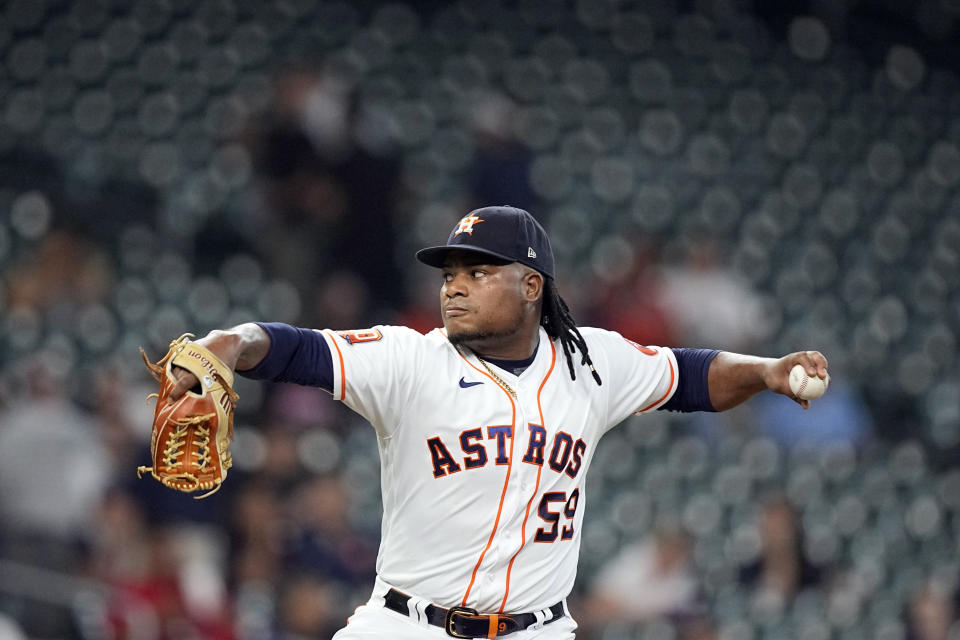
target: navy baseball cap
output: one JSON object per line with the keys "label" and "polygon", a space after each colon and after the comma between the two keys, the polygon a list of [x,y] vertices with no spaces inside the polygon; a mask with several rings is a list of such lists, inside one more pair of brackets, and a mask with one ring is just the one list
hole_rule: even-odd
{"label": "navy baseball cap", "polygon": [[461,250],[475,252],[510,262],[518,262],[534,269],[547,277],[554,278],[554,258],[550,242],[545,230],[533,216],[525,210],[509,206],[490,206],[474,210],[460,220],[451,232],[445,245],[424,248],[416,253],[417,260],[432,267],[442,268],[449,253],[455,250]]}

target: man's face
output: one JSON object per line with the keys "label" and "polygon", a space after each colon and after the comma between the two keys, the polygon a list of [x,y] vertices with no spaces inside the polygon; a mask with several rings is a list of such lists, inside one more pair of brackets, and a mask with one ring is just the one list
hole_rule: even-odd
{"label": "man's face", "polygon": [[518,263],[494,264],[492,259],[476,253],[461,251],[451,252],[442,270],[443,282],[441,289],[441,313],[448,338],[455,344],[464,344],[473,348],[493,340],[509,339],[522,329],[527,274],[531,271]]}

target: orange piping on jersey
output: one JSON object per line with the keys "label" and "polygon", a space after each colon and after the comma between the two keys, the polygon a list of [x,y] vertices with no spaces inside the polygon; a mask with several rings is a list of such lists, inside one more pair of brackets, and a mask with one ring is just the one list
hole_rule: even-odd
{"label": "orange piping on jersey", "polygon": [[[543,465],[539,465],[535,487],[527,504],[524,518],[521,529],[521,546],[511,559],[508,565],[506,577],[505,591],[503,599],[500,606],[499,613],[503,613],[509,593],[510,585],[510,578],[513,564],[519,554],[522,550],[526,542],[525,531],[525,527],[529,516],[532,503],[538,492]],[[551,363],[547,373],[542,382],[538,390],[537,397],[537,402],[540,420],[540,425],[545,427],[540,397],[542,390],[550,376],[554,367],[556,359],[556,350],[551,340],[550,342],[551,350]]]}
{"label": "orange piping on jersey", "polygon": [[342,401],[345,399],[345,373],[344,362],[342,354],[336,341],[336,337],[331,333],[331,340],[337,352],[340,364],[341,384],[341,392],[339,400]]}
{"label": "orange piping on jersey", "polygon": [[668,356],[667,360],[670,370],[670,383],[667,392],[657,400],[645,407],[634,413],[642,413],[663,402],[670,394],[673,391],[675,378],[675,374],[672,362]]}
{"label": "orange piping on jersey", "polygon": [[487,543],[480,555],[471,576],[471,579],[467,588],[460,606],[466,606],[470,592],[475,582],[477,573],[487,552],[490,548],[498,527],[503,505],[508,488],[514,455],[514,445],[516,438],[516,407],[512,397],[508,391],[488,373],[475,366],[457,350],[458,355],[472,368],[490,379],[496,387],[501,389],[510,401],[512,413],[511,422],[511,445],[510,456],[506,472],[506,476],[497,511],[495,522]]}

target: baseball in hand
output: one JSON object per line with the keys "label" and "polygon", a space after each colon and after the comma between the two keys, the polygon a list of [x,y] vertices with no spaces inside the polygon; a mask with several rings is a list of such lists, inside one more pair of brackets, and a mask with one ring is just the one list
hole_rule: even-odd
{"label": "baseball in hand", "polygon": [[791,370],[789,376],[789,383],[791,391],[799,398],[803,400],[812,400],[818,398],[824,394],[828,388],[830,379],[829,374],[823,380],[817,376],[809,377],[803,365],[797,364]]}

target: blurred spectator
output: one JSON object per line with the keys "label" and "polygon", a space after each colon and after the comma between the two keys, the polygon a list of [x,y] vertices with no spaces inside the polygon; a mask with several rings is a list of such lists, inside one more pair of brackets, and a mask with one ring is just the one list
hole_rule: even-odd
{"label": "blurred spectator", "polygon": [[664,268],[662,301],[677,332],[677,343],[693,347],[707,347],[737,352],[750,351],[753,345],[765,336],[767,325],[759,298],[746,281],[721,263],[720,249],[714,241],[706,238],[700,238],[690,242],[686,249],[686,254],[681,264]]}
{"label": "blurred spectator", "polygon": [[279,605],[279,623],[280,631],[278,640],[311,640],[331,637],[345,622],[340,614],[340,608],[334,589],[312,574],[295,574],[284,579]]}
{"label": "blurred spectator", "polygon": [[739,569],[739,583],[755,593],[769,596],[784,604],[791,602],[800,591],[820,585],[824,577],[822,570],[807,559],[804,552],[803,533],[797,513],[789,500],[781,496],[775,496],[765,500],[760,513],[759,522],[761,545],[759,557]]}
{"label": "blurred spectator", "polygon": [[10,307],[25,306],[44,312],[61,312],[65,319],[70,317],[72,305],[104,300],[112,291],[114,276],[109,260],[102,249],[89,244],[70,232],[61,229],[49,232],[39,243],[29,259],[12,265],[5,278],[8,289],[7,303]]}
{"label": "blurred spectator", "polygon": [[303,292],[311,292],[318,281],[334,270],[342,270],[357,276],[373,301],[390,308],[403,301],[403,281],[399,278],[394,254],[400,190],[400,163],[393,149],[377,131],[383,128],[347,84],[333,73],[298,68],[284,72],[276,81],[274,111],[257,144],[269,215],[260,221],[253,240],[273,274],[293,282]]}
{"label": "blurred spectator", "polygon": [[[488,93],[479,98],[473,105],[470,114],[470,124],[476,148],[468,177],[471,201],[464,209],[468,210],[491,205],[510,205],[530,211],[545,213],[532,189],[529,174],[534,154],[515,137],[513,128],[517,117],[516,105],[505,96],[498,93]],[[546,219],[541,216],[541,223],[546,224]]]}
{"label": "blurred spectator", "polygon": [[287,547],[287,565],[289,569],[306,570],[334,581],[346,588],[365,588],[373,581],[378,546],[376,541],[355,528],[349,520],[350,500],[347,487],[342,478],[335,476],[319,476],[302,483],[297,489],[288,505],[294,520],[294,529]]}
{"label": "blurred spectator", "polygon": [[[259,472],[259,480],[270,484],[276,492],[287,494],[300,485],[303,479],[304,469],[301,463],[298,451],[298,431],[287,423],[278,420],[269,424],[263,428],[264,441],[266,445],[265,456]],[[324,393],[312,388],[313,393]]]}
{"label": "blurred spectator", "polygon": [[289,524],[283,517],[280,497],[263,482],[252,482],[241,489],[234,502],[231,514],[231,541],[233,582],[239,585],[250,583],[266,584],[279,582],[282,574],[282,561],[285,526]]}
{"label": "blurred spectator", "polygon": [[93,529],[88,538],[90,555],[87,565],[88,575],[104,585],[108,593],[99,626],[116,638],[138,637],[147,640],[178,640],[189,637],[202,637],[217,640],[233,640],[232,621],[218,559],[222,542],[208,531],[190,526],[158,526],[148,524],[143,509],[132,495],[119,490],[108,492],[97,511]]}
{"label": "blurred spectator", "polygon": [[678,626],[678,640],[718,640],[719,636],[719,631],[716,624],[708,618],[703,616],[694,616],[692,619],[681,622]]}
{"label": "blurred spectator", "polygon": [[20,627],[16,622],[0,612],[0,640],[27,640]]}
{"label": "blurred spectator", "polygon": [[[329,394],[322,390],[315,388],[289,384],[278,384],[271,387],[268,397],[267,408],[270,418],[283,427],[271,427],[271,429],[282,429],[299,432],[306,429],[321,428],[319,429],[336,428],[340,426],[338,419],[343,413],[337,403],[330,403]],[[285,440],[294,437],[296,432],[280,436]]]}
{"label": "blurred spectator", "polygon": [[[116,612],[121,615],[121,624],[127,623],[125,613],[131,602],[153,613],[159,631],[158,640],[176,640],[189,636],[209,638],[213,640],[232,640],[234,636],[231,616],[222,579],[223,573],[212,559],[216,557],[217,550],[212,543],[193,537],[195,531],[168,527],[152,531],[150,538],[151,550],[149,570],[141,579],[132,583],[122,584],[116,593]],[[127,626],[127,632],[134,630]]]}
{"label": "blurred spectator", "polygon": [[234,601],[235,624],[238,636],[243,639],[270,638],[277,625],[277,592],[286,579],[283,566],[284,538],[289,522],[282,515],[282,500],[272,485],[253,479],[239,490],[232,505],[230,528],[230,583]]}
{"label": "blurred spectator", "polygon": [[145,398],[156,390],[152,384],[145,384],[145,376],[133,380],[119,361],[112,359],[102,363],[93,373],[92,396],[84,399],[92,405],[93,413],[100,425],[100,442],[108,452],[119,475],[118,479],[127,479],[137,465],[137,457],[149,444],[152,420],[152,403],[145,407]]}
{"label": "blurred spectator", "polygon": [[954,602],[949,592],[941,585],[934,582],[928,582],[915,591],[908,603],[906,621],[907,633],[906,640],[950,640],[957,637],[960,627],[957,623]]}
{"label": "blurred spectator", "polygon": [[123,491],[114,489],[106,493],[95,512],[92,529],[85,540],[90,552],[86,570],[90,576],[107,583],[131,582],[142,579],[149,573],[152,555],[150,530],[141,507],[133,496]]}
{"label": "blurred spectator", "polygon": [[578,619],[585,629],[600,629],[605,624],[612,622],[640,623],[658,618],[689,615],[697,608],[698,584],[691,565],[691,544],[687,534],[675,527],[661,527],[642,541],[624,546],[618,554],[601,567],[593,583]]}
{"label": "blurred spectator", "polygon": [[831,379],[828,392],[813,402],[807,411],[796,411],[797,405],[786,396],[771,394],[761,394],[746,408],[761,433],[771,438],[784,448],[793,448],[800,445],[822,448],[838,445],[848,445],[858,450],[872,439],[874,430],[872,418],[858,391],[850,385],[841,372],[831,369]]}
{"label": "blurred spectator", "polygon": [[47,363],[42,354],[25,365],[27,395],[7,408],[0,423],[0,518],[6,531],[30,540],[38,553],[30,559],[44,563],[43,543],[70,540],[90,522],[89,515],[98,503],[113,472],[113,462],[101,444],[99,425],[74,405],[67,394],[66,373]]}
{"label": "blurred spectator", "polygon": [[338,330],[346,330],[368,326],[376,321],[371,313],[370,289],[357,273],[347,270],[337,270],[324,275],[316,288],[315,312],[313,316],[316,326]]}
{"label": "blurred spectator", "polygon": [[602,286],[596,288],[590,305],[592,310],[590,323],[618,332],[625,337],[640,344],[669,346],[677,344],[664,298],[664,285],[660,277],[657,243],[651,239],[643,237],[633,237],[630,242],[634,250],[632,267],[613,281],[601,280]]}
{"label": "blurred spectator", "polygon": [[410,274],[412,282],[411,293],[407,305],[398,313],[397,324],[409,327],[425,334],[437,327],[442,323],[440,315],[440,281],[431,270],[424,269],[422,270],[413,270]]}

